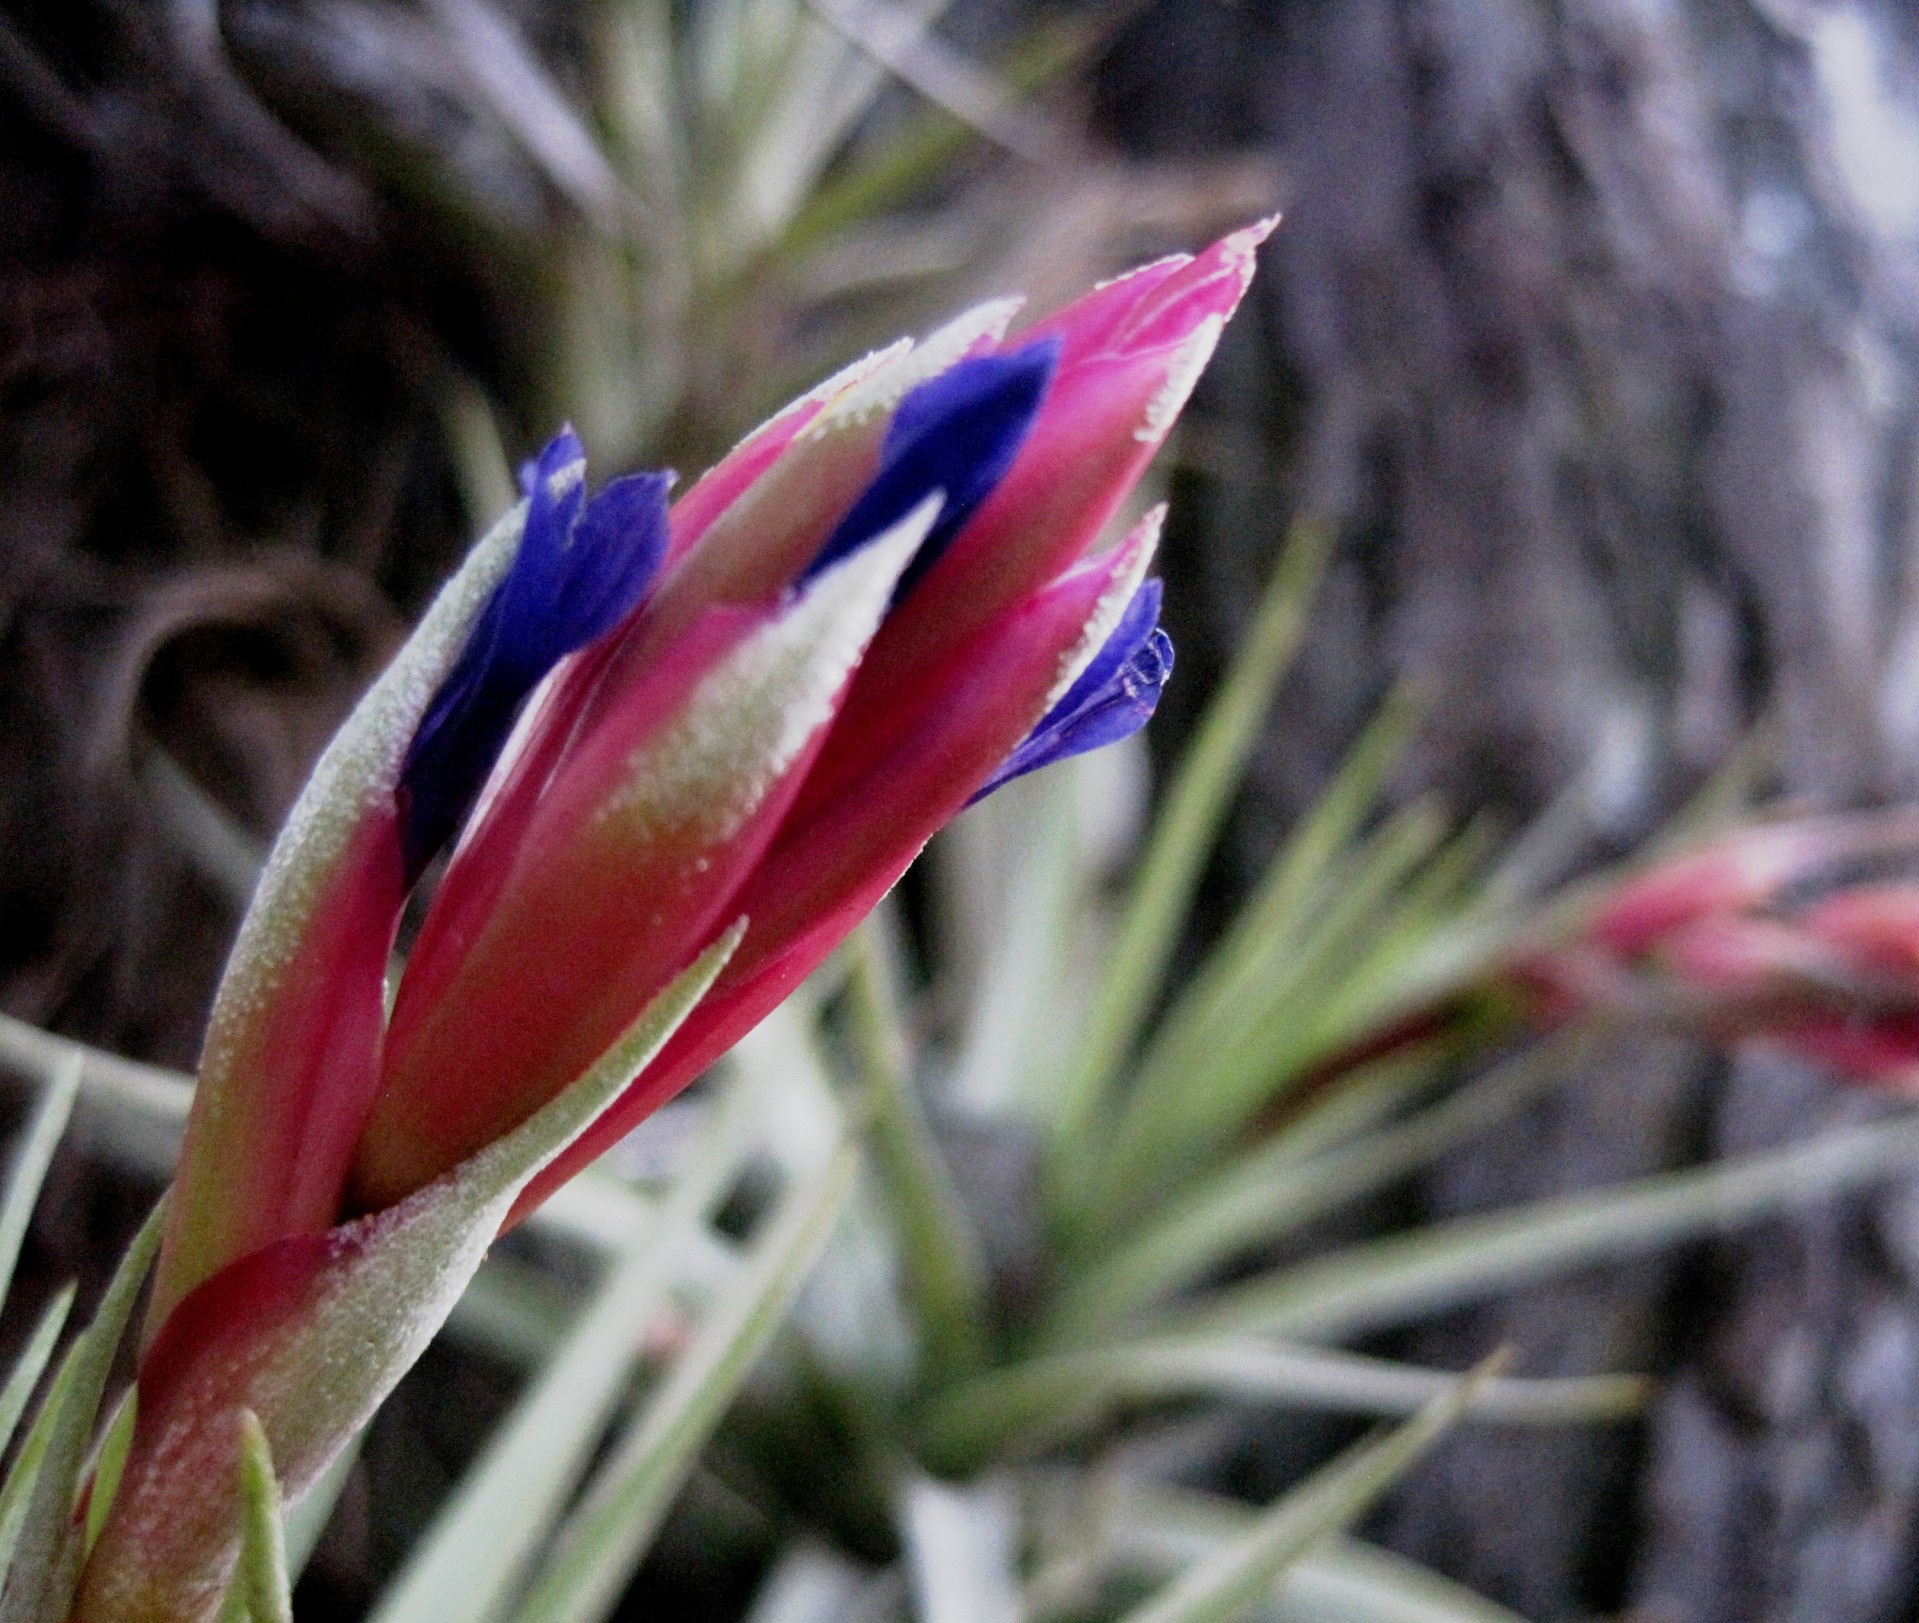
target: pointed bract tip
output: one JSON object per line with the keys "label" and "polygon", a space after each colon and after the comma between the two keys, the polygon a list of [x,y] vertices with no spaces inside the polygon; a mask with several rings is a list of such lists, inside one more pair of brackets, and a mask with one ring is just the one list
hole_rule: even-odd
{"label": "pointed bract tip", "polygon": [[1150,509],[1114,548],[1080,566],[1080,572],[1102,573],[1107,577],[1079,638],[1062,658],[1059,674],[1043,708],[1050,712],[1078,682],[1106,646],[1141,591],[1158,546],[1168,506],[1163,502]]}
{"label": "pointed bract tip", "polygon": [[571,423],[567,421],[536,456],[522,462],[519,469],[519,483],[523,495],[531,497],[537,486],[544,485],[549,501],[559,501],[575,486],[584,482],[586,471],[586,458],[583,445]]}
{"label": "pointed bract tip", "polygon": [[1238,291],[1233,300],[1234,306],[1249,287],[1257,268],[1257,249],[1269,238],[1280,222],[1281,215],[1276,212],[1226,235],[1217,245],[1222,265],[1237,277]]}
{"label": "pointed bract tip", "polygon": [[1164,381],[1146,405],[1141,421],[1134,431],[1134,438],[1145,444],[1156,444],[1165,437],[1185,406],[1217,347],[1226,319],[1225,313],[1214,311],[1204,316],[1168,360]]}
{"label": "pointed bract tip", "polygon": [[1211,286],[1209,302],[1224,316],[1229,316],[1249,287],[1257,267],[1257,251],[1277,227],[1281,216],[1276,212],[1226,234],[1196,257],[1195,289]]}
{"label": "pointed bract tip", "polygon": [[1283,218],[1282,212],[1277,210],[1240,228],[1221,239],[1222,246],[1227,246],[1230,255],[1249,256],[1273,234]]}
{"label": "pointed bract tip", "polygon": [[1136,590],[1155,557],[1168,511],[1168,504],[1162,500],[1147,510],[1112,550],[1110,556],[1116,582],[1122,579],[1130,581],[1130,590]]}
{"label": "pointed bract tip", "polygon": [[995,348],[1024,304],[1024,297],[1014,296],[985,301],[948,321],[915,346],[893,353],[831,399],[805,433],[814,438],[865,422],[891,411],[914,389],[938,377],[979,350]]}

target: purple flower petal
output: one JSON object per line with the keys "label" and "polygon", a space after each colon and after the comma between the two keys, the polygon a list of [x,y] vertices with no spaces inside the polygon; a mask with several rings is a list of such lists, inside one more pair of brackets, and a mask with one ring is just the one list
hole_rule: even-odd
{"label": "purple flower petal", "polygon": [[802,575],[802,582],[862,547],[911,512],[930,492],[941,491],[945,498],[939,517],[896,587],[895,601],[904,596],[937,560],[952,539],[1005,476],[1036,418],[1057,363],[1060,342],[1052,337],[1009,352],[965,359],[908,393],[895,412],[882,445],[880,469]]}
{"label": "purple flower petal", "polygon": [[1010,781],[1049,764],[1116,742],[1138,731],[1150,719],[1174,662],[1171,642],[1157,624],[1163,588],[1158,580],[1147,580],[1133,596],[1116,627],[1080,676],[970,800],[971,805]]}
{"label": "purple flower petal", "polygon": [[584,453],[571,428],[563,430],[521,474],[529,503],[522,539],[511,567],[479,616],[464,649],[425,712],[407,753],[397,789],[404,874],[408,886],[459,832],[528,695],[558,660],[613,628],[643,598],[665,554],[668,475],[651,473],[614,479],[589,503],[584,498]]}

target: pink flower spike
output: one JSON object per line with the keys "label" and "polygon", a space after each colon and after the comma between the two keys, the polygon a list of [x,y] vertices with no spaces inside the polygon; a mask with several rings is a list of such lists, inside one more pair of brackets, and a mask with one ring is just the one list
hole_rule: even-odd
{"label": "pink flower spike", "polygon": [[1767,1040],[1773,1044],[1824,1065],[1848,1080],[1872,1085],[1910,1096],[1919,1096],[1919,1014],[1908,1013],[1879,1019],[1863,1025],[1853,1019],[1828,1017],[1799,1024]]}
{"label": "pink flower spike", "polygon": [[1020,336],[1057,335],[1062,342],[1062,365],[1072,365],[1090,356],[1117,348],[1120,333],[1154,291],[1178,275],[1193,263],[1193,255],[1179,252],[1135,267],[1102,283],[1061,310],[1036,320]]}
{"label": "pink flower spike", "polygon": [[1063,343],[1061,360],[1045,405],[1005,480],[888,621],[849,704],[849,714],[864,712],[866,690],[911,682],[966,638],[1088,552],[1144,473],[1204,370],[1253,270],[1253,250],[1272,225],[1264,221],[1223,238],[1199,258],[1151,266],[1017,335],[1021,343],[1054,337]]}
{"label": "pink flower spike", "polygon": [[1617,953],[1632,954],[1651,949],[1666,932],[1709,914],[1747,911],[1769,902],[1790,880],[1873,843],[1877,829],[1870,819],[1831,818],[1781,823],[1742,829],[1709,844],[1658,863],[1625,880],[1600,901],[1584,927],[1587,938]]}
{"label": "pink flower spike", "polygon": [[673,563],[698,542],[715,519],[771,467],[797,436],[810,426],[836,397],[910,350],[912,341],[904,339],[860,359],[793,401],[751,432],[673,505],[667,561]]}
{"label": "pink flower spike", "polygon": [[394,795],[410,743],[439,682],[456,666],[468,634],[514,559],[521,523],[516,513],[484,539],[440,595],[417,631],[330,743],[277,840],[240,930],[211,1015],[146,1321],[149,1339],[179,1298],[235,1258],[285,1235],[318,1232],[335,1220],[340,1183],[375,1086],[386,963],[404,894]]}
{"label": "pink flower spike", "polygon": [[[370,1211],[401,1198],[521,1121],[587,1068],[657,991],[706,946],[735,892],[773,840],[898,579],[939,511],[931,500],[777,610],[710,609],[676,644],[671,657],[619,695],[574,745],[509,858],[476,839],[471,864],[461,856],[428,917],[394,1006],[380,1093],[354,1159],[351,1203]],[[470,884],[493,896],[483,915],[461,899]],[[513,865],[503,881],[487,865],[503,859]]]}
{"label": "pink flower spike", "polygon": [[[958,812],[1038,719],[1055,689],[1074,670],[1100,626],[1130,560],[1117,553],[1054,583],[959,652],[919,690],[903,696],[885,728],[891,746],[854,777],[833,776],[841,789],[823,800],[809,790],[727,910],[750,919],[747,935],[726,970],[651,1066],[581,1140],[533,1180],[514,1208],[514,1222],[690,1082],[788,995],[890,889],[934,833]],[[828,749],[835,748],[843,730],[836,724]]]}
{"label": "pink flower spike", "polygon": [[[403,901],[400,852],[392,810],[376,806],[351,835],[336,881],[320,899],[279,972],[279,989],[252,1021],[215,1024],[199,1084],[232,1094],[235,1107],[193,1113],[181,1155],[179,1219],[170,1221],[148,1324],[155,1328],[181,1292],[234,1258],[289,1235],[321,1232],[336,1220],[341,1183],[377,1085],[386,967]],[[194,1198],[203,1183],[218,1178],[218,1199]]]}
{"label": "pink flower spike", "polygon": [[1900,979],[1911,986],[1915,997],[1919,997],[1919,887],[1908,885],[1880,885],[1840,892],[1810,909],[1799,922],[1808,937],[1840,953],[1862,970]]}
{"label": "pink flower spike", "polygon": [[1279,225],[1277,213],[1227,234],[1197,256],[1158,261],[1109,283],[1019,334],[1022,340],[1057,332],[1065,342],[1065,363],[1096,354],[1144,350],[1178,342],[1211,314],[1228,320],[1248,289],[1256,269],[1256,251]]}
{"label": "pink flower spike", "polygon": [[1809,988],[1833,985],[1844,975],[1842,956],[1791,922],[1733,914],[1713,914],[1688,921],[1661,936],[1654,953],[1658,968],[1676,981],[1689,998],[1724,1007],[1755,1006],[1769,1000],[1802,995]]}

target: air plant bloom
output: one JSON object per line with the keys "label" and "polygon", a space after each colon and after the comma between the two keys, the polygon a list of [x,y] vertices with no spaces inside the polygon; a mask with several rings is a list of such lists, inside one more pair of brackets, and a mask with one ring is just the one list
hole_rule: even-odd
{"label": "air plant bloom", "polygon": [[1848,1079],[1919,1092],[1919,890],[1910,881],[1862,879],[1848,869],[1911,858],[1915,833],[1909,813],[1895,812],[1797,820],[1748,827],[1649,867],[1593,898],[1568,936],[1522,954],[1513,976],[1531,996],[1534,1016],[1554,1021],[1582,1008],[1612,1008],[1667,1018],[1730,1044],[1761,1043],[1826,1065]]}
{"label": "air plant bloom", "polygon": [[[1149,717],[1171,662],[1149,566],[1160,519],[1152,512],[1110,548],[1097,545],[1182,407],[1248,282],[1267,223],[1132,272],[1007,340],[1016,302],[994,302],[858,364],[758,429],[669,507],[666,475],[617,478],[589,498],[580,445],[564,432],[527,468],[524,502],[478,550],[323,759],[270,860],[214,1008],[148,1320],[137,1431],[118,1497],[81,1585],[85,1619],[211,1616],[233,1559],[237,1422],[256,1412],[289,1493],[300,1493],[376,1403],[451,1304],[444,1279],[369,1332],[366,1301],[407,1272],[393,1257],[464,1199],[458,1266],[471,1269],[488,1239],[696,1076],[813,971],[956,812],[1014,776],[1131,733]],[[357,1300],[354,1336],[392,1342],[350,1393],[319,1399],[303,1370],[339,1373],[314,1347]],[[608,1102],[471,1195],[589,1076],[615,1073]],[[444,852],[447,861],[388,1007],[388,968],[405,899]],[[675,996],[674,1017],[628,1054],[643,1015]]]}

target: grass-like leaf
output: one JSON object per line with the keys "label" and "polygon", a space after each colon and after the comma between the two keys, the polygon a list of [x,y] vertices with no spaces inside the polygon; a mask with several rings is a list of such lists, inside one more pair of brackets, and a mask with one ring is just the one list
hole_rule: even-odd
{"label": "grass-like leaf", "polygon": [[138,1406],[137,1387],[130,1386],[123,1394],[103,1432],[90,1475],[83,1551],[91,1551],[117,1494],[137,1420]]}
{"label": "grass-like leaf", "polygon": [[34,1207],[56,1147],[65,1132],[80,1085],[84,1059],[78,1051],[67,1054],[52,1071],[39,1098],[9,1172],[4,1200],[0,1202],[0,1302],[6,1298]]}
{"label": "grass-like leaf", "polygon": [[958,1486],[913,1472],[897,1492],[897,1514],[915,1601],[914,1612],[920,1623],[1020,1623],[1021,1611],[1016,1572],[1019,1553],[1018,1501],[1011,1478],[993,1477]]}
{"label": "grass-like leaf", "polygon": [[522,1623],[591,1623],[607,1616],[656,1530],[699,1450],[779,1327],[836,1221],[853,1184],[859,1157],[848,1147],[788,1196],[752,1248],[747,1269],[713,1311],[593,1480],[517,1614]]}
{"label": "grass-like leaf", "polygon": [[599,1287],[590,1305],[464,1478],[372,1616],[376,1623],[436,1623],[452,1617],[477,1621],[495,1614],[507,1602],[538,1545],[548,1537],[644,1352],[644,1331],[663,1303],[680,1267],[678,1254],[692,1230],[702,1226],[731,1184],[759,1126],[766,1078],[747,1075],[731,1080],[696,1150],[649,1231],[636,1238]]}
{"label": "grass-like leaf", "polygon": [[849,1623],[859,1591],[869,1575],[851,1559],[808,1537],[797,1538],[771,1565],[746,1614],[745,1623]]}
{"label": "grass-like leaf", "polygon": [[[1516,1614],[1411,1561],[1346,1536],[1336,1534],[1290,1568],[1253,1612],[1266,1623],[1522,1623]],[[1068,1510],[1076,1532],[1090,1522],[1098,1533],[1101,1565],[1112,1575],[1158,1583],[1209,1557],[1248,1531],[1259,1512],[1241,1503],[1186,1489],[1137,1482],[1103,1486],[1089,1502]],[[1082,1533],[1063,1560],[1083,1574]],[[1044,1619],[1050,1611],[1042,1606],[1031,1615]]]}
{"label": "grass-like leaf", "polygon": [[165,1200],[157,1205],[129,1245],[86,1331],[75,1341],[59,1379],[49,1393],[41,1414],[47,1425],[43,1443],[30,1460],[25,1448],[0,1496],[0,1528],[4,1528],[7,1506],[18,1479],[24,1488],[24,1507],[0,1599],[0,1623],[58,1623],[70,1605],[82,1553],[81,1530],[73,1527],[72,1516],[93,1431],[112,1366],[137,1297],[159,1245]]}
{"label": "grass-like leaf", "polygon": [[1518,1615],[1407,1559],[1351,1538],[1332,1538],[1286,1573],[1270,1603],[1262,1609],[1264,1623],[1523,1623]]}
{"label": "grass-like leaf", "polygon": [[239,1461],[244,1529],[239,1562],[222,1613],[222,1623],[292,1623],[291,1590],[279,1484],[273,1466],[269,1441],[258,1417],[249,1410],[241,1412],[241,1445]]}
{"label": "grass-like leaf", "polygon": [[1229,1336],[1268,1334],[1325,1341],[1404,1322],[1546,1277],[1730,1228],[1878,1181],[1919,1171],[1919,1118],[1903,1117],[1834,1131],[1782,1150],[1642,1179],[1606,1189],[1452,1221],[1324,1254],[1311,1261],[1213,1294],[1171,1319],[1181,1333]]}
{"label": "grass-like leaf", "polygon": [[[1330,1412],[1406,1416],[1454,1388],[1458,1375],[1359,1355],[1247,1338],[1165,1338],[1057,1356],[1008,1367],[964,1384],[943,1397],[924,1423],[925,1445],[932,1457],[954,1471],[975,1468],[983,1461],[1037,1450],[1104,1422],[1120,1405],[1203,1398]],[[1635,1413],[1644,1404],[1648,1382],[1634,1375],[1533,1379],[1489,1378],[1477,1386],[1470,1409],[1476,1417],[1521,1425],[1610,1422]]]}
{"label": "grass-like leaf", "polygon": [[1134,1087],[1104,1152],[1092,1227],[1103,1228],[1122,1212],[1139,1209],[1172,1180],[1189,1172],[1361,1023],[1353,990],[1376,964],[1410,951],[1400,932],[1409,927],[1423,936],[1431,923],[1417,911],[1407,913],[1402,889],[1443,846],[1446,822],[1434,806],[1418,803],[1397,814],[1345,858],[1280,921],[1251,938],[1251,950],[1241,950],[1237,929],[1219,978],[1209,977],[1172,1011],[1142,1058]]}
{"label": "grass-like leaf", "polygon": [[1232,1623],[1263,1599],[1286,1571],[1329,1536],[1341,1530],[1362,1513],[1467,1410],[1478,1384],[1493,1370],[1491,1362],[1430,1404],[1415,1418],[1381,1438],[1355,1446],[1289,1492],[1257,1519],[1244,1535],[1226,1543],[1125,1616],[1124,1623]]}
{"label": "grass-like leaf", "polygon": [[68,1393],[76,1376],[80,1347],[77,1339],[62,1361],[19,1448],[0,1493],[0,1585],[10,1573],[31,1498]]}
{"label": "grass-like leaf", "polygon": [[848,986],[875,1176],[887,1200],[898,1235],[906,1294],[918,1320],[921,1363],[931,1374],[976,1368],[985,1358],[986,1275],[976,1239],[914,1090],[908,1050],[897,1007],[895,984],[883,913],[862,924],[849,943],[851,973]]}
{"label": "grass-like leaf", "polygon": [[1056,1093],[1053,1124],[1055,1172],[1069,1191],[1094,1146],[1089,1142],[1113,1084],[1152,1008],[1201,872],[1278,686],[1298,646],[1333,537],[1324,526],[1300,522],[1290,536],[1246,638],[1182,760],[1137,870],[1114,942],[1105,960],[1099,997],[1080,1035],[1077,1052]]}
{"label": "grass-like leaf", "polygon": [[969,933],[982,944],[976,985],[949,1087],[955,1109],[1036,1124],[1044,1121],[1051,1107],[1050,1093],[1063,1047],[1059,1010],[1077,989],[1073,979],[1080,958],[1089,873],[1080,810],[1083,776],[1097,758],[1080,757],[1008,784],[942,838],[942,910],[966,913]]}
{"label": "grass-like leaf", "polygon": [[61,1289],[47,1305],[0,1391],[0,1452],[8,1447],[34,1390],[45,1370],[71,1309],[76,1289],[70,1284]]}
{"label": "grass-like leaf", "polygon": [[1049,1319],[1043,1341],[1056,1346],[1092,1344],[1114,1323],[1199,1280],[1255,1245],[1272,1242],[1366,1195],[1382,1190],[1516,1111],[1590,1049],[1582,1033],[1548,1039],[1455,1090],[1449,1097],[1397,1124],[1367,1132],[1320,1155],[1301,1159],[1284,1137],[1252,1148],[1190,1184],[1149,1216],[1107,1257],[1064,1288]]}

